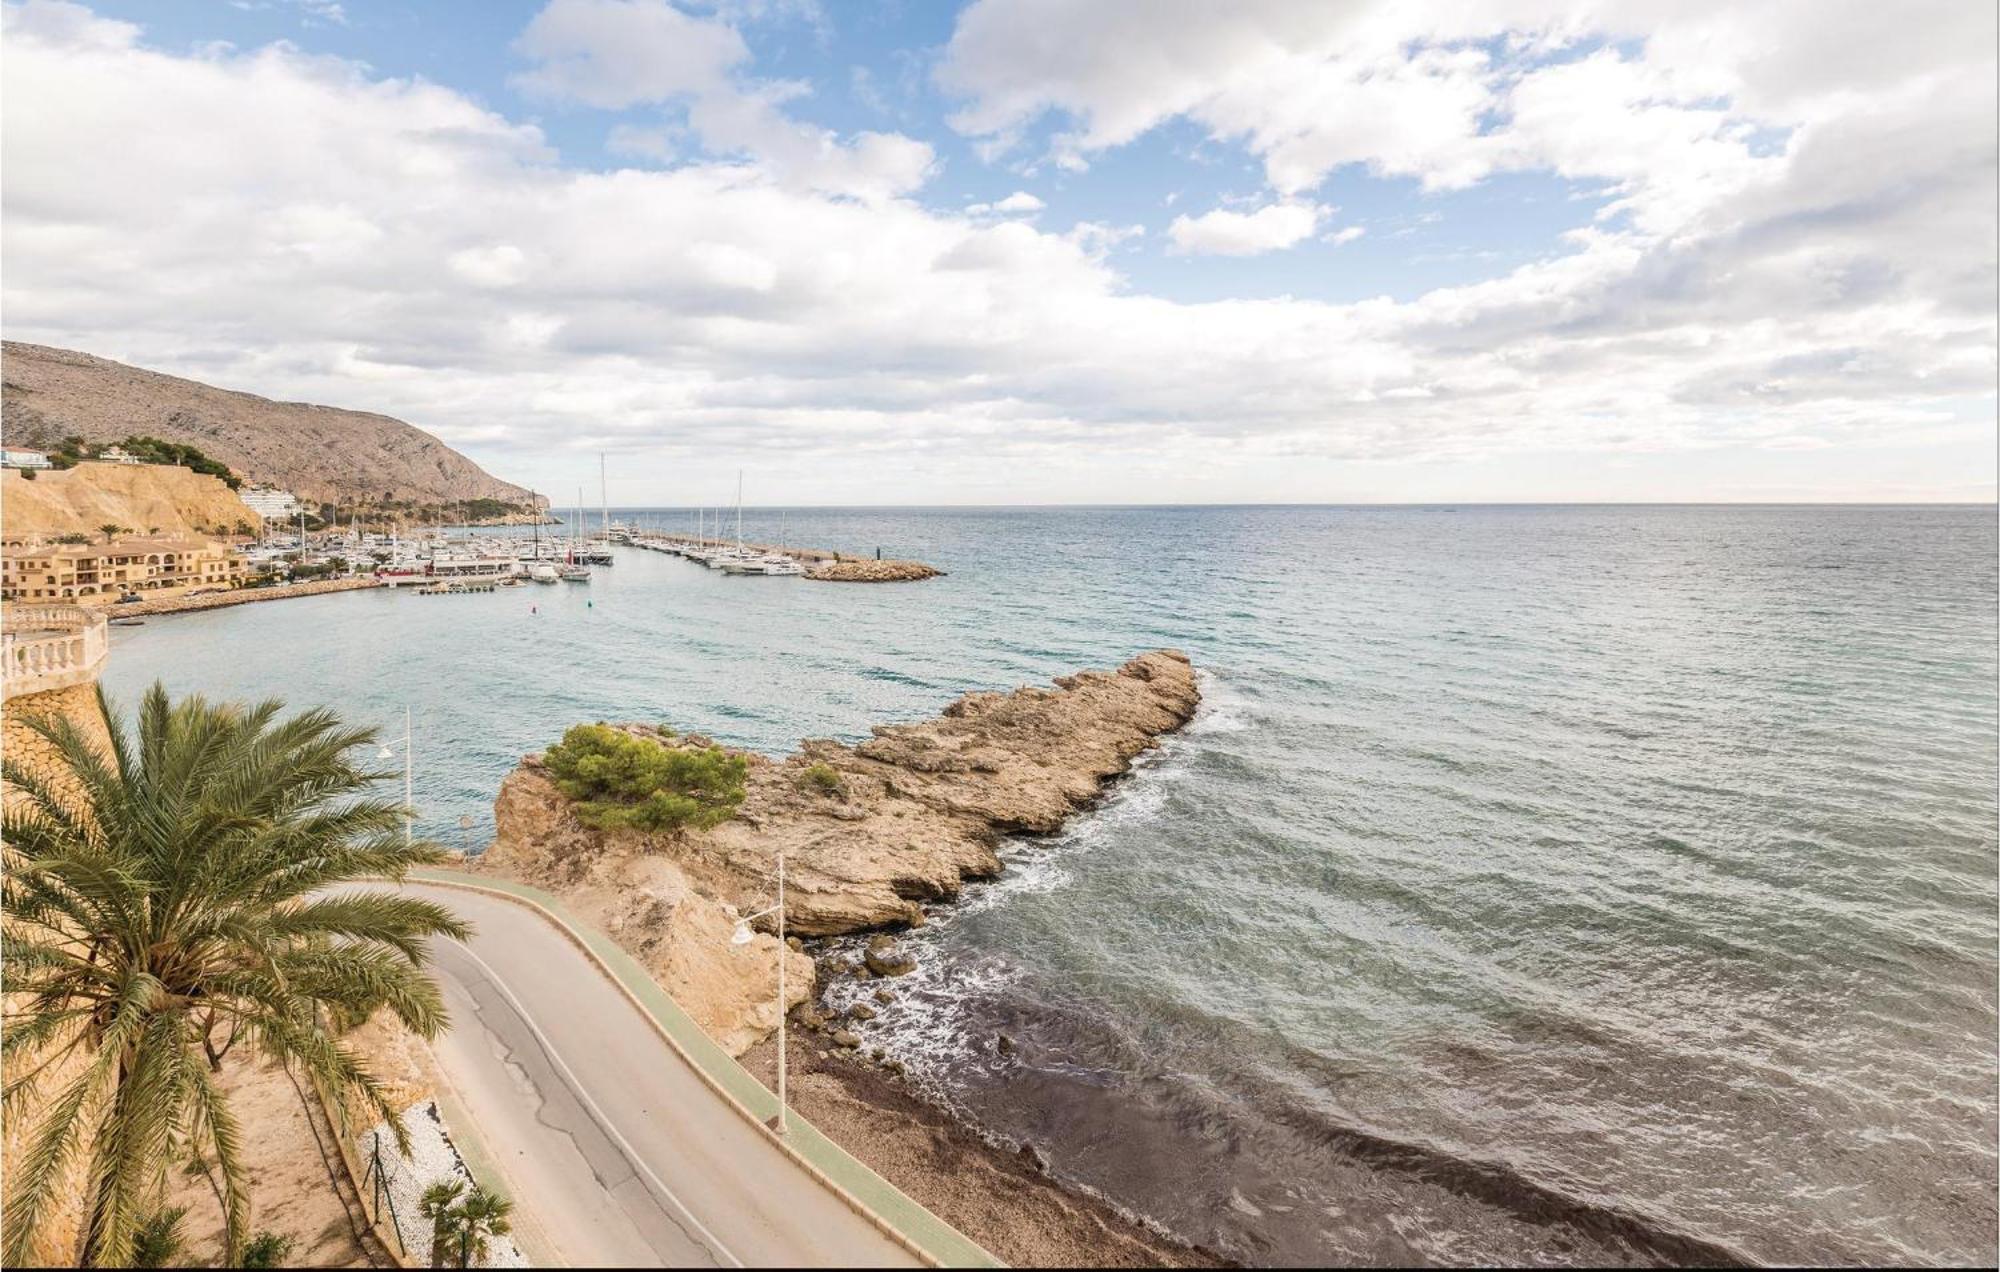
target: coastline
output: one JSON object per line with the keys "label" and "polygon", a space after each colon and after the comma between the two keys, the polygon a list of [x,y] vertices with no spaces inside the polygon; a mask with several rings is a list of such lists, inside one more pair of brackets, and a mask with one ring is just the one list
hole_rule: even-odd
{"label": "coastline", "polygon": [[[864,1164],[1013,1267],[1238,1267],[1224,1256],[1146,1227],[1101,1198],[1055,1178],[1031,1148],[1012,1153],[988,1140],[972,1125],[920,1097],[912,1088],[859,1058],[842,1058],[841,1049],[824,1047],[824,1039],[800,1030],[794,1035],[788,1069],[789,1104]],[[776,1083],[777,1041],[770,1037],[738,1058],[768,1088]]]}

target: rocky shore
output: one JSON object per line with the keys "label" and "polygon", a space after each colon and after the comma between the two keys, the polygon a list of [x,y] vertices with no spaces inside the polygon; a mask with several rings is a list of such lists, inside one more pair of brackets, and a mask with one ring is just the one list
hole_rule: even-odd
{"label": "rocky shore", "polygon": [[[970,880],[997,876],[1002,835],[1053,833],[1151,747],[1193,718],[1200,695],[1187,656],[1164,649],[1141,655],[1117,669],[1059,677],[1052,686],[967,694],[924,723],[880,726],[860,745],[810,739],[783,761],[750,754],[745,798],[733,817],[708,831],[668,835],[586,828],[533,754],[505,779],[496,802],[496,838],[475,868],[550,889],[634,955],[707,1032],[767,1079],[775,1077],[767,1038],[776,1027],[778,963],[783,958],[793,1041],[792,1090],[800,1111],[867,1163],[1012,1264],[1202,1267],[1218,1261],[1131,1222],[1103,1202],[1065,1189],[1031,1156],[998,1150],[902,1085],[898,1065],[864,1044],[867,1023],[896,1008],[895,980],[916,966],[895,941],[895,931],[924,925],[924,904],[948,901]],[[765,928],[740,947],[729,942],[738,917],[771,904],[779,852],[786,861],[786,945]],[[837,1016],[822,1010],[817,982],[832,975],[882,982]],[[857,955],[830,954],[816,965],[808,940],[872,931]],[[666,747],[712,746],[711,740],[633,723],[623,730]]]}
{"label": "rocky shore", "polygon": [[891,582],[916,581],[939,576],[944,572],[920,562],[899,560],[847,559],[822,564],[810,570],[805,576],[809,580],[844,582]]}
{"label": "rocky shore", "polygon": [[[994,846],[1003,833],[1053,833],[1139,755],[1192,718],[1200,697],[1191,665],[1178,651],[1157,651],[1134,658],[1115,671],[1088,671],[1058,678],[1052,686],[967,694],[924,723],[876,726],[870,739],[854,747],[827,739],[809,740],[782,762],[750,753],[745,798],[733,817],[711,830],[675,836],[585,829],[531,755],[504,781],[496,803],[496,836],[484,867],[563,892],[608,886],[627,897],[617,927],[664,940],[683,892],[716,905],[761,908],[774,889],[777,854],[787,855],[787,931],[806,938],[923,924],[923,904],[955,897],[966,880],[993,877],[1001,868]],[[701,736],[668,737],[653,726],[634,724],[624,730],[672,748],[713,745]]]}

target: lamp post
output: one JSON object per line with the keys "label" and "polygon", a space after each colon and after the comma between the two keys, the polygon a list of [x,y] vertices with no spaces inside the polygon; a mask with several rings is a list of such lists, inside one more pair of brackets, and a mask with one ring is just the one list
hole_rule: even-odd
{"label": "lamp post", "polygon": [[[401,742],[405,763],[405,848],[411,847],[413,840],[413,810],[412,787],[413,760],[411,708],[406,704],[405,735]],[[393,743],[384,743],[378,751],[378,758],[385,760],[394,758]]]}
{"label": "lamp post", "polygon": [[730,939],[733,946],[747,945],[754,937],[749,924],[758,918],[775,914],[779,947],[778,956],[777,996],[779,1053],[777,1071],[777,1095],[779,1106],[776,1130],[781,1135],[788,1133],[788,1120],[786,1086],[787,1068],[786,981],[785,970],[789,948],[786,944],[784,907],[785,897],[785,853],[781,842],[777,855],[777,900],[774,906],[739,919]]}

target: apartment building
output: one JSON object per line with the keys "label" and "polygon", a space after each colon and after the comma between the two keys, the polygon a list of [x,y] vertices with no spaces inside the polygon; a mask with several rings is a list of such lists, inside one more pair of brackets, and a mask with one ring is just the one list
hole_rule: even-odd
{"label": "apartment building", "polygon": [[0,600],[89,602],[116,599],[121,593],[235,586],[245,575],[245,559],[224,543],[186,536],[145,536],[112,540],[109,544],[54,544],[8,548],[0,559]]}

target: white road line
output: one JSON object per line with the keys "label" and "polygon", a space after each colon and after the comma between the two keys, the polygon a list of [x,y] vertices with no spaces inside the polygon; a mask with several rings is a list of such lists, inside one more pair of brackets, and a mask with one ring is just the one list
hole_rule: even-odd
{"label": "white road line", "polygon": [[736,1268],[745,1266],[689,1209],[650,1167],[589,1094],[580,1080],[517,996],[494,969],[465,943],[461,942],[457,946],[480,967],[529,1029],[575,1093],[608,1136],[616,1142],[631,1164],[648,1178],[656,1189],[668,1199],[700,1236],[711,1252]]}

